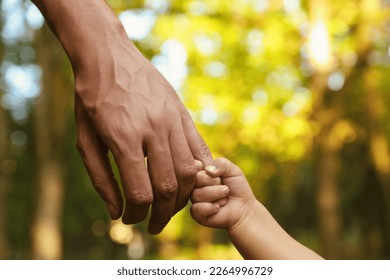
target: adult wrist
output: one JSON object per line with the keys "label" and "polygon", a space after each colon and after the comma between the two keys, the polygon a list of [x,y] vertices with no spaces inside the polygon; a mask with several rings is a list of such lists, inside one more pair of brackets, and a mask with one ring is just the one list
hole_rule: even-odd
{"label": "adult wrist", "polygon": [[126,48],[130,51],[134,47],[129,40],[125,31],[121,23],[118,18],[104,0],[33,0],[44,16],[48,24],[59,39],[69,57],[76,75],[80,72],[96,69],[100,64],[104,64],[112,58],[112,54],[118,46]]}

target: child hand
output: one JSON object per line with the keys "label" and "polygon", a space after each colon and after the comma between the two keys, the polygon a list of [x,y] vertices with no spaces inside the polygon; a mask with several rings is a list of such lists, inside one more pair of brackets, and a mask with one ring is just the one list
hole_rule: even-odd
{"label": "child hand", "polygon": [[[193,190],[194,197],[199,196],[195,201],[212,202],[218,203],[221,206],[225,205],[227,201],[227,197],[229,190],[227,186],[222,186],[220,177],[215,178],[208,175],[204,169],[203,171],[203,165],[201,161],[195,160],[197,168],[198,174],[197,172],[195,187],[194,192]],[[206,188],[204,190],[200,190],[195,188]]]}
{"label": "child hand", "polygon": [[225,158],[219,158],[214,161],[212,165],[206,167],[205,170],[198,171],[195,188],[191,197],[193,204],[191,208],[191,215],[197,222],[205,226],[229,229],[238,223],[244,215],[246,211],[249,211],[251,206],[256,200],[247,181],[242,172],[238,167]]}

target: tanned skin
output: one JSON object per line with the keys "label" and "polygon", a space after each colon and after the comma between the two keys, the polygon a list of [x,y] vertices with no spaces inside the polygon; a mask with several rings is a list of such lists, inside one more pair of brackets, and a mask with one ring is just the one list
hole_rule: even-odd
{"label": "tanned skin", "polygon": [[[122,217],[124,223],[136,223],[145,219],[151,204],[152,209],[148,230],[152,235],[161,232],[172,216],[186,205],[193,188],[197,172],[194,159],[199,159],[206,167],[212,160],[209,149],[197,131],[189,114],[172,87],[147,59],[141,54],[130,40],[118,18],[104,0],[32,0],[45,17],[47,23],[61,42],[71,62],[75,79],[75,114],[77,126],[77,146],[89,175],[94,186],[106,204],[112,220]],[[124,195],[123,199],[108,158],[108,151],[112,152],[115,162],[119,169]]]}

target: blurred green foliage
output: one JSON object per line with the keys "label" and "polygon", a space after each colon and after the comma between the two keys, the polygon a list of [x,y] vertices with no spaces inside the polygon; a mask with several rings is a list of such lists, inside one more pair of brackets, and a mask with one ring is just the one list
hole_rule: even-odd
{"label": "blurred green foliage", "polygon": [[[130,10],[135,16],[149,10],[155,20],[147,35],[133,41],[147,57],[162,68],[171,66],[170,77],[183,77],[176,89],[215,156],[223,156],[229,158],[243,169],[257,197],[292,236],[313,249],[325,254],[323,249],[326,232],[318,226],[321,221],[318,193],[319,185],[316,166],[322,159],[318,137],[328,140],[338,161],[337,185],[339,204],[338,220],[342,223],[339,235],[343,253],[335,258],[390,258],[389,204],[390,182],[389,150],[390,128],[388,105],[390,84],[389,1],[321,1],[321,10],[310,1],[237,0],[233,1],[199,0],[120,1],[110,0],[109,4],[118,14]],[[132,239],[116,239],[102,203],[92,188],[80,159],[74,147],[75,133],[71,104],[69,104],[69,116],[64,116],[68,124],[68,134],[59,145],[65,146],[65,191],[62,224],[63,259],[114,259],[118,258],[173,259],[233,259],[240,258],[222,230],[205,229],[191,220],[188,208],[176,215],[160,235],[150,237],[145,230],[145,222],[129,228],[118,229],[118,234],[129,231]],[[17,168],[8,175],[11,183],[9,187],[6,230],[10,258],[31,258],[30,229],[35,200],[34,181],[34,169],[37,160],[34,151],[34,118],[27,118],[23,121],[15,121],[8,115],[8,136],[18,129],[28,135],[28,141],[20,148],[11,142],[6,158],[16,162]],[[328,64],[324,70],[317,66],[310,41],[316,20],[322,20],[329,40],[330,54],[323,53]],[[36,45],[36,36],[29,40],[12,41],[3,39],[4,50],[3,65],[10,62],[10,58],[21,56],[21,45]],[[316,114],[326,108],[335,109],[329,131],[325,127],[322,115]],[[64,64],[64,79],[70,80],[70,65]],[[324,46],[318,39],[313,44],[320,52]],[[178,63],[172,54],[179,51],[183,55]],[[34,111],[35,102],[30,102],[29,110]],[[3,80],[3,97],[8,90]],[[33,49],[37,54],[46,49]]]}

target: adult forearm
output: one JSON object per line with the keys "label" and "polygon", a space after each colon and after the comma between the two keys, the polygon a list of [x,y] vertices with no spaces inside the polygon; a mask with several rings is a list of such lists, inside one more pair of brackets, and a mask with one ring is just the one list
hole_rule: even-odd
{"label": "adult forearm", "polygon": [[[194,159],[200,159],[205,167],[213,160],[207,146],[198,133],[188,113],[172,87],[161,74],[137,49],[128,38],[126,33],[117,16],[103,0],[33,0],[43,14],[48,24],[60,40],[70,58],[75,76],[75,105],[77,128],[77,145],[94,186],[106,203],[112,218],[117,219],[123,212],[122,219],[123,223],[136,223],[141,221],[147,216],[151,202],[153,204],[148,231],[154,234],[159,233],[174,214],[185,206],[192,191],[195,180],[196,170]],[[125,204],[123,209],[121,193],[112,171],[107,151],[111,151],[119,170]],[[147,159],[147,168],[145,164],[145,155]]]}
{"label": "adult forearm", "polygon": [[119,46],[136,51],[127,37],[124,29],[118,18],[104,0],[31,0],[41,11],[50,27],[59,39],[68,55],[71,61],[74,71],[81,75],[89,75],[101,65],[109,65],[104,62],[111,62],[112,58],[111,54]]}

